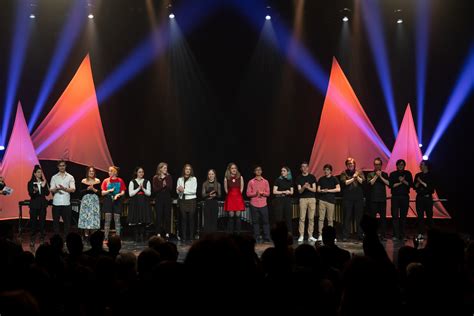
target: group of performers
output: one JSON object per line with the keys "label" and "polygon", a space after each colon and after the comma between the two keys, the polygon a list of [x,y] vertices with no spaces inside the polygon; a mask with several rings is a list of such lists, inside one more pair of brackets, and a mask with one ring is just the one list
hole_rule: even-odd
{"label": "group of performers", "polygon": [[[427,218],[426,226],[431,227],[433,223],[433,202],[434,184],[429,162],[424,160],[420,164],[420,172],[413,177],[410,171],[405,170],[406,162],[401,159],[396,162],[397,169],[389,174],[382,171],[382,161],[379,157],[374,160],[374,170],[366,174],[356,168],[356,161],[350,157],[345,162],[346,169],[338,177],[332,174],[333,168],[329,163],[323,166],[324,175],[318,179],[310,173],[308,163],[303,161],[300,166],[301,173],[295,180],[289,167],[283,166],[271,189],[268,180],[263,177],[261,165],[254,168],[254,176],[247,184],[246,195],[249,199],[249,205],[255,239],[261,236],[264,242],[270,240],[269,208],[267,199],[273,194],[272,214],[275,221],[285,221],[292,232],[292,204],[295,197],[299,197],[299,243],[305,240],[305,224],[307,219],[307,241],[314,242],[321,240],[321,234],[326,218],[328,226],[333,226],[336,200],[336,196],[341,192],[342,198],[343,219],[342,240],[348,240],[353,220],[360,225],[365,203],[370,215],[380,217],[380,237],[384,240],[386,233],[387,188],[391,189],[391,210],[394,241],[405,239],[405,224],[409,206],[409,195],[411,188],[417,191],[416,204],[418,238],[422,239],[425,227],[424,214]],[[101,211],[104,215],[104,232],[107,240],[112,220],[114,220],[116,234],[121,235],[121,203],[127,191],[130,196],[127,223],[134,228],[136,240],[144,240],[145,227],[152,223],[151,197],[155,198],[155,233],[165,238],[170,237],[172,200],[173,190],[177,194],[180,219],[179,236],[184,241],[195,239],[195,215],[198,197],[198,183],[191,164],[184,165],[181,176],[174,185],[166,163],[160,162],[152,181],[146,180],[143,167],[137,167],[128,188],[119,176],[119,167],[111,166],[108,170],[109,177],[101,181],[96,176],[96,170],[92,166],[87,168],[85,178],[81,180],[79,187],[81,198],[78,225],[86,237],[94,230],[101,229]],[[40,165],[35,166],[28,187],[30,198],[31,247],[34,247],[39,231],[40,243],[44,241],[47,198],[52,193],[53,230],[57,235],[60,231],[60,217],[64,223],[64,235],[69,233],[72,212],[71,195],[77,189],[74,177],[66,171],[66,161],[58,161],[58,171],[48,185]],[[202,186],[200,197],[203,202],[203,233],[216,232],[219,208],[218,201],[225,192],[224,211],[228,213],[227,232],[241,233],[241,214],[245,209],[244,196],[245,182],[235,163],[228,163],[222,185],[217,179],[216,170],[210,169]],[[316,235],[313,227],[317,208],[319,215]],[[359,225],[357,231],[358,237],[362,239],[362,230]],[[2,178],[0,190],[6,185]],[[364,186],[369,189],[364,195]]]}

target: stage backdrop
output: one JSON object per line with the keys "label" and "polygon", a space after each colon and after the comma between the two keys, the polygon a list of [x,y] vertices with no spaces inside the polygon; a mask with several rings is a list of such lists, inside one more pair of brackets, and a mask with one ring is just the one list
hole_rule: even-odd
{"label": "stage backdrop", "polygon": [[104,133],[96,96],[89,55],[87,55],[69,84],[55,105],[32,135],[32,139],[39,159],[44,160],[58,160],[62,159],[87,166],[92,165],[101,170],[105,171],[113,164]]}
{"label": "stage backdrop", "polygon": [[[1,173],[5,179],[6,185],[14,190],[13,194],[9,196],[0,195],[0,219],[14,219],[18,218],[18,201],[29,199],[27,188],[27,184],[31,177],[34,165],[39,164],[30,136],[27,124],[25,120],[21,105],[22,104],[18,103],[16,116],[13,128],[7,148],[3,159]],[[23,216],[29,219],[29,208],[24,208]],[[51,212],[47,211],[49,219]]]}
{"label": "stage backdrop", "polygon": [[[389,173],[396,170],[396,161],[403,158],[406,162],[406,169],[410,171],[413,175],[413,177],[420,171],[419,166],[422,159],[422,154],[419,146],[419,142],[412,114],[410,105],[408,104],[392,152],[391,157],[387,165],[385,170]],[[433,214],[434,218],[451,218],[441,202],[435,202],[433,208]],[[410,206],[408,214],[409,217],[416,217],[416,209],[415,202],[410,202]],[[411,190],[410,199],[413,200],[416,198],[416,194],[415,190]],[[387,202],[387,216],[390,216],[390,201]],[[433,197],[434,199],[438,199],[436,192]]]}
{"label": "stage backdrop", "polygon": [[347,157],[353,157],[357,163],[357,168],[366,170],[373,168],[373,161],[375,157],[380,157],[385,164],[388,160],[389,151],[367,116],[360,103],[351,86],[335,58],[333,60],[326,96],[323,107],[320,121],[312,151],[310,161],[310,172],[319,178],[323,173],[322,168],[327,163],[333,164],[333,174],[340,174],[345,168],[345,161]]}

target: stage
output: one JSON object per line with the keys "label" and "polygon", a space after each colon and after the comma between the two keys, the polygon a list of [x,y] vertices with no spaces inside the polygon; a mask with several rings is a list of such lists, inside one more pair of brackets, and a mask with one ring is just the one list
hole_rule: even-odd
{"label": "stage", "polygon": [[[390,238],[382,242],[390,259],[396,264],[398,251],[403,246],[414,246],[412,238],[404,242],[393,242]],[[350,252],[352,256],[364,256],[362,241],[354,240],[349,240],[344,242],[340,241],[337,241],[336,245],[341,248]],[[130,240],[130,238],[125,237],[122,241],[122,245],[121,252],[131,252],[138,256],[143,250],[147,248],[147,242],[137,242]],[[179,253],[178,262],[184,262],[187,254],[192,245],[192,242],[183,242],[172,239],[170,241],[176,244]],[[34,252],[39,245],[37,240],[34,250],[30,246],[30,241],[29,237],[26,233],[21,240],[23,250]],[[255,246],[255,253],[260,257],[266,249],[273,246],[272,241],[267,243],[257,243]],[[295,238],[292,247],[295,248],[302,244],[308,244],[317,247],[322,244],[319,242],[309,242],[305,240],[303,243],[298,243]],[[90,249],[90,245],[86,242],[84,244],[84,251]],[[425,240],[419,243],[418,248],[423,248],[425,245]],[[105,244],[103,249],[107,250],[107,246]],[[48,238],[44,239],[47,243]]]}

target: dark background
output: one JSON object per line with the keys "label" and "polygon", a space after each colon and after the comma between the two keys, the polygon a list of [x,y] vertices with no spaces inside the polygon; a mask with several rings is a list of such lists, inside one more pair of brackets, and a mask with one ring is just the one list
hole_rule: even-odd
{"label": "dark background", "polygon": [[[273,181],[282,165],[288,165],[296,173],[300,162],[309,159],[326,91],[319,91],[274,49],[259,40],[260,33],[234,8],[224,6],[199,23],[176,48],[170,49],[108,99],[100,103],[100,111],[106,136],[114,163],[121,167],[121,176],[128,181],[135,166],[142,165],[150,178],[160,160],[168,162],[173,176],[177,178],[184,163],[193,164],[199,183],[204,180],[207,169],[216,168],[220,180],[229,161],[237,162],[246,180],[251,176],[253,164],[262,163],[266,177]],[[302,38],[304,44],[329,75],[333,55],[337,57],[367,114],[389,149],[394,145],[394,138],[364,26],[354,24],[356,10],[350,22],[351,34],[349,42],[341,42],[341,8],[348,7],[354,10],[354,1],[306,1],[304,12]],[[45,117],[67,85],[86,54],[90,52],[95,84],[97,88],[150,31],[150,24],[144,0],[103,0],[96,3],[95,20],[87,22],[64,66],[38,122]],[[432,0],[431,5],[423,142],[427,146],[453,88],[474,37],[474,2],[469,0],[455,1]],[[439,180],[438,191],[440,196],[448,199],[447,208],[454,216],[459,230],[470,231],[474,222],[471,183],[473,119],[473,98],[471,94],[430,156]],[[416,122],[415,0],[380,1],[398,118],[400,124],[407,103],[411,103]],[[72,1],[42,0],[39,4],[26,55],[24,68],[17,93],[28,121]],[[2,0],[0,14],[0,100],[4,100],[14,22],[15,0]],[[294,22],[293,1],[272,1],[272,15],[279,15],[290,29]],[[393,10],[402,7],[404,20],[402,32],[398,35]],[[164,1],[154,1],[157,20],[167,17]],[[70,166],[77,179],[83,176],[83,167]],[[55,171],[53,163],[44,162],[48,177]],[[96,26],[91,34],[90,23]]]}

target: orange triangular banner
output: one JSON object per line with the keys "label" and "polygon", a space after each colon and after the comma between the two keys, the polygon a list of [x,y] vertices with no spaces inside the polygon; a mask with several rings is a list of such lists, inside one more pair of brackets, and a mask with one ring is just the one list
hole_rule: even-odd
{"label": "orange triangular banner", "polygon": [[57,160],[62,159],[84,165],[93,165],[98,169],[106,171],[109,166],[113,164],[104,133],[97,101],[89,55],[87,55],[69,84],[53,108],[33,134],[32,137],[39,159],[46,160]]}

